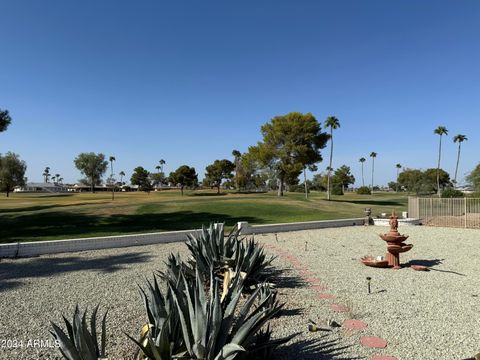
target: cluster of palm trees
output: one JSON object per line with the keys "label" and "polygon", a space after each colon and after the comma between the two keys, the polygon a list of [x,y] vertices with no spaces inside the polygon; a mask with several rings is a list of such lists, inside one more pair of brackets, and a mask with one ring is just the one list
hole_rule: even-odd
{"label": "cluster of palm trees", "polygon": [[[437,174],[437,192],[440,197],[441,192],[440,185],[440,166],[441,162],[442,144],[442,139],[443,135],[448,135],[448,129],[444,126],[439,126],[434,130],[434,134],[439,135],[439,149],[438,153]],[[464,134],[458,134],[453,137],[453,143],[458,143],[458,147],[456,164],[454,178],[453,182],[455,187],[457,186],[457,182],[458,168],[460,159],[461,147],[461,143],[469,139]]]}
{"label": "cluster of palm trees", "polygon": [[[340,128],[340,123],[338,119],[334,116],[328,116],[324,123],[324,127],[330,130],[330,152],[329,165],[327,168],[327,199],[330,200],[331,196],[331,185],[330,187],[331,179],[331,172],[333,168],[332,166],[333,152],[333,130]],[[374,167],[375,159],[377,156],[377,152],[371,152],[370,156],[372,159],[372,171],[371,190],[373,193],[374,181]],[[360,160],[362,172],[362,186],[365,186],[364,173],[364,164],[366,160],[363,156]]]}
{"label": "cluster of palm trees", "polygon": [[44,181],[45,183],[49,183],[50,178],[51,179],[53,183],[63,183],[63,177],[61,177],[61,175],[57,173],[58,174],[51,175],[50,171],[50,167],[47,166],[44,170],[43,174],[41,175],[44,177]]}
{"label": "cluster of palm trees", "polygon": [[[330,200],[330,188],[333,154],[333,130],[340,128],[340,122],[335,116],[329,116],[324,123],[325,128],[330,128],[330,155],[329,164],[327,168],[327,199]],[[442,135],[448,135],[448,129],[444,126],[438,126],[433,133],[439,135],[439,145],[437,169],[437,191],[440,196],[440,170],[442,146]],[[453,142],[458,144],[457,157],[454,178],[453,183],[456,188],[457,183],[457,179],[461,150],[461,143],[469,139],[464,134],[458,134],[453,137]],[[377,152],[371,152],[369,156],[372,160],[372,177],[370,186],[373,193],[374,182],[375,160],[377,156]],[[362,182],[362,186],[365,186],[364,169],[364,164],[366,161],[366,157],[362,157],[358,160],[361,164]],[[395,165],[397,172],[396,191],[398,191],[398,179],[402,165],[398,163]]]}

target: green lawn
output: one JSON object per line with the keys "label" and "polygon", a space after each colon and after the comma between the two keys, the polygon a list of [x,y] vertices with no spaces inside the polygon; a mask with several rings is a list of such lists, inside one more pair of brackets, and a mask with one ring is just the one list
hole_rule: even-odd
{"label": "green lawn", "polygon": [[10,198],[0,197],[0,243],[98,236],[143,232],[176,230],[196,228],[211,221],[221,221],[230,226],[239,221],[247,221],[254,224],[260,224],[362,217],[364,207],[372,207],[373,215],[394,210],[398,212],[406,210],[407,195],[391,193],[380,193],[370,196],[351,194],[333,197],[332,201],[326,201],[324,193],[311,193],[307,201],[302,193],[288,193],[282,198],[278,198],[275,193],[257,194],[243,194],[229,193],[218,196],[208,191],[186,192],[183,198],[178,191],[165,191],[148,194],[142,193],[117,193],[114,201],[110,200],[111,195],[106,193],[89,194],[85,193],[57,196],[33,194],[13,194]]}

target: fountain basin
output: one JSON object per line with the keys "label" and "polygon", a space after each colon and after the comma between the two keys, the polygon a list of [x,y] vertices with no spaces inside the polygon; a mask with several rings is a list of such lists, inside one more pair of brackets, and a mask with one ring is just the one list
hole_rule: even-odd
{"label": "fountain basin", "polygon": [[379,235],[382,240],[393,243],[401,243],[405,241],[410,236],[406,235],[398,235],[392,234],[386,233],[388,234],[381,234]]}
{"label": "fountain basin", "polygon": [[409,251],[410,250],[414,247],[413,246],[412,244],[389,244],[387,247],[387,251],[393,254],[397,254]]}
{"label": "fountain basin", "polygon": [[388,260],[377,260],[372,256],[365,256],[360,259],[363,264],[367,266],[383,268],[388,267]]}

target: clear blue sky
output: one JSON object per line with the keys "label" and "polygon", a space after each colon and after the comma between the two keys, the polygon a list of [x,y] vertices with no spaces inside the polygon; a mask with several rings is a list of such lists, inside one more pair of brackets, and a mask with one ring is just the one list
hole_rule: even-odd
{"label": "clear blue sky", "polygon": [[[328,115],[338,116],[342,128],[335,132],[334,166],[350,165],[359,182],[360,176],[358,158],[367,157],[366,172],[370,171],[369,152],[378,152],[376,163],[377,183],[385,184],[395,177],[395,164],[421,168],[436,167],[438,137],[432,131],[440,124],[451,131],[445,141],[443,167],[453,175],[456,153],[451,137],[461,132],[470,138],[463,146],[460,175],[470,171],[480,160],[480,2],[474,0],[458,1],[420,0],[244,1],[132,1],[5,0],[0,2],[0,108],[10,110],[14,121],[8,131],[0,134],[0,152],[15,151],[28,163],[28,180],[40,181],[44,166],[50,166],[52,173],[61,173],[66,182],[76,182],[81,176],[73,165],[73,158],[81,152],[93,151],[116,156],[116,172],[123,169],[129,177],[133,168],[139,164],[153,171],[159,159],[165,159],[167,173],[182,164],[193,165],[202,176],[206,165],[218,158],[230,158],[232,149],[243,151],[260,139],[260,126],[274,116],[292,111],[311,112],[322,122]],[[328,149],[324,149],[324,159],[328,159]]]}

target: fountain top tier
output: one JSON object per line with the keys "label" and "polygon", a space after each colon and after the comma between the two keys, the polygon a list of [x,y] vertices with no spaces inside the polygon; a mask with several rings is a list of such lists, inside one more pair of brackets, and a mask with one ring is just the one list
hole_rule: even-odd
{"label": "fountain top tier", "polygon": [[385,241],[389,243],[401,243],[405,241],[408,237],[408,235],[404,235],[399,233],[398,230],[398,218],[395,213],[395,211],[393,211],[389,221],[390,227],[390,231],[386,234],[380,234],[380,238]]}

